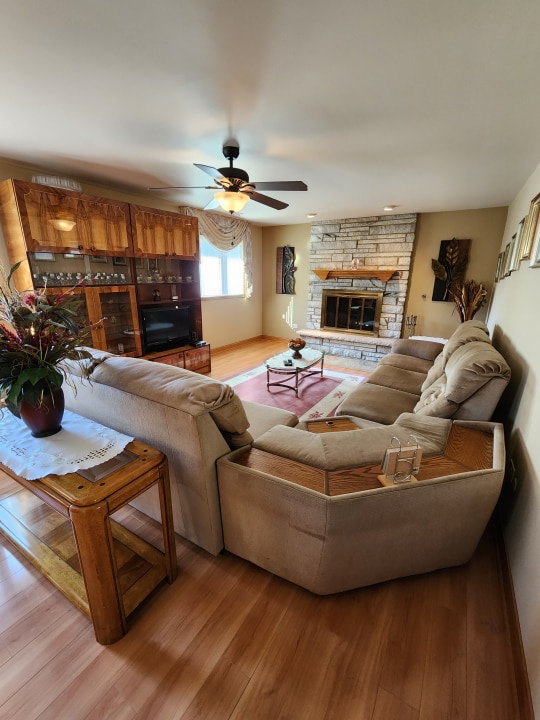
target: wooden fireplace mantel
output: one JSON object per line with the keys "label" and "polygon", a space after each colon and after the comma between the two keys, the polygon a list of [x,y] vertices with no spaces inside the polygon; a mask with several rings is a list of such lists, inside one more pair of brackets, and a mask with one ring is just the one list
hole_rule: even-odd
{"label": "wooden fireplace mantel", "polygon": [[376,278],[386,283],[398,270],[378,270],[374,269],[370,270],[359,270],[349,269],[341,270],[316,268],[314,270],[315,274],[322,280],[326,280],[330,278],[359,278],[363,279],[372,278]]}

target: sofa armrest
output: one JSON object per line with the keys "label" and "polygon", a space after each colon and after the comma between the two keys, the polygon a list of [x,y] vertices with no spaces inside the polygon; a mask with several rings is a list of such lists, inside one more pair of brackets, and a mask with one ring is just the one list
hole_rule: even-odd
{"label": "sofa armrest", "polygon": [[441,353],[444,347],[442,343],[431,341],[404,339],[398,339],[393,343],[391,353],[395,353],[399,354],[412,356],[433,362],[437,356]]}

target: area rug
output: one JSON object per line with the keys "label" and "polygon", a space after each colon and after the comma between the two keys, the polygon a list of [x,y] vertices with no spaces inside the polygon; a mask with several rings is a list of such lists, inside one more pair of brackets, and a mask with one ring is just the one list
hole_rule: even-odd
{"label": "area rug", "polygon": [[266,366],[260,366],[225,381],[228,385],[232,386],[237,394],[241,399],[288,410],[295,413],[301,420],[332,416],[345,395],[365,380],[366,376],[349,374],[342,372],[325,369],[322,379],[319,375],[306,376],[300,381],[298,399],[295,395],[294,390],[281,387],[272,387],[268,391],[266,385]]}

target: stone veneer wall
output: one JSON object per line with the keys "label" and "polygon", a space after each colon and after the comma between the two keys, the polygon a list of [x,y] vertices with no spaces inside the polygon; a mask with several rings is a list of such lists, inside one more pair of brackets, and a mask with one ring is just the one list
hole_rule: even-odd
{"label": "stone veneer wall", "polygon": [[[299,333],[313,339],[327,335],[332,337],[332,348],[336,349],[336,332],[328,333],[320,328],[323,289],[343,289],[384,291],[383,302],[379,332],[379,338],[395,339],[401,336],[412,255],[414,245],[417,214],[401,214],[336,220],[313,223],[311,229],[310,252],[310,275],[308,293],[308,311],[306,331]],[[390,349],[392,343],[385,343],[375,354],[371,351],[366,354],[365,348],[372,348],[377,345],[376,338],[348,333],[341,333],[338,340],[349,349],[338,353],[347,356],[377,360]],[[358,270],[397,270],[396,274],[386,283],[375,278],[362,279],[356,278],[345,278],[320,280],[312,270],[316,268],[350,270],[353,259],[358,260]]]}

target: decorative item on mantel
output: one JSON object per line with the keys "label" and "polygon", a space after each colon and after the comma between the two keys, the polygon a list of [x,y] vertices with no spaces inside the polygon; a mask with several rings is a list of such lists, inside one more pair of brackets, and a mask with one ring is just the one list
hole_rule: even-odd
{"label": "decorative item on mantel", "polygon": [[83,347],[90,334],[90,328],[83,328],[77,316],[78,299],[69,291],[62,294],[47,294],[46,287],[32,291],[19,292],[11,287],[11,280],[20,263],[12,267],[8,276],[0,263],[0,399],[4,400],[6,407],[29,427],[34,437],[46,437],[60,431],[64,408],[64,398],[62,386],[66,376],[59,365],[63,360],[81,360],[92,356]]}
{"label": "decorative item on mantel", "polygon": [[295,338],[290,340],[289,341],[288,346],[293,352],[293,358],[298,359],[302,357],[300,351],[305,347],[306,343],[302,338]]}

